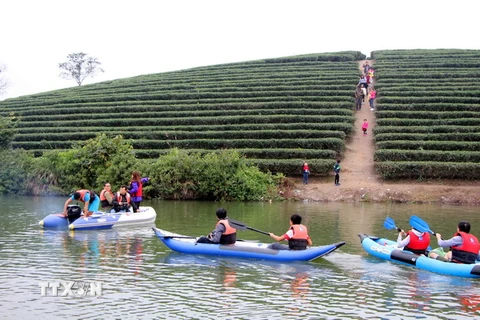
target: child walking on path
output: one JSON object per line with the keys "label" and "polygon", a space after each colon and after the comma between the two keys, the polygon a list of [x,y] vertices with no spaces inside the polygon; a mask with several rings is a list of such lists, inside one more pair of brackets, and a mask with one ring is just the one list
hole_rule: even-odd
{"label": "child walking on path", "polygon": [[366,135],[367,133],[368,126],[368,122],[367,119],[364,119],[364,121],[362,125],[363,134]]}
{"label": "child walking on path", "polygon": [[341,168],[340,165],[340,160],[337,160],[337,162],[334,166],[335,179],[334,180],[335,185],[338,186],[340,185],[339,180],[339,173]]}

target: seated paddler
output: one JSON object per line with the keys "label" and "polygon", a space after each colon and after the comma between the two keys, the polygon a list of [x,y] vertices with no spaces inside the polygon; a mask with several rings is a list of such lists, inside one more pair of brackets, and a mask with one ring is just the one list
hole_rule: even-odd
{"label": "seated paddler", "polygon": [[209,234],[207,236],[203,236],[198,239],[196,243],[202,243],[223,244],[225,245],[230,244],[234,244],[236,241],[236,229],[230,226],[227,215],[227,211],[223,208],[219,208],[216,212],[217,220],[218,220],[214,230]]}
{"label": "seated paddler", "polygon": [[303,218],[298,214],[293,214],[290,219],[290,227],[288,231],[282,236],[278,236],[272,233],[269,234],[271,238],[278,242],[286,240],[288,241],[288,245],[277,243],[273,243],[268,247],[275,250],[305,250],[307,247],[312,245],[312,241],[308,234],[308,230],[305,226],[301,224]]}
{"label": "seated paddler", "polygon": [[[397,242],[397,247],[402,248],[403,246],[403,249],[419,255],[428,255],[428,248],[430,244],[430,237],[429,233],[425,232],[421,232],[413,228],[406,232],[400,230],[398,235]],[[402,236],[406,236],[403,240]]]}

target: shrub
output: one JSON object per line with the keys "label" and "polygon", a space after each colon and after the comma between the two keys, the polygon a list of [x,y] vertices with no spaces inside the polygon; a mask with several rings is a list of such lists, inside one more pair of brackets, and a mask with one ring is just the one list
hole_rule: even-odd
{"label": "shrub", "polygon": [[211,200],[224,200],[228,201],[235,200],[245,201],[250,200],[258,200],[274,197],[275,183],[274,177],[268,173],[264,173],[251,165],[247,164],[246,160],[236,151],[230,150],[225,150],[219,153],[202,154],[198,153],[190,153],[174,148],[167,154],[160,157],[149,169],[148,175],[151,179],[151,184],[156,196],[166,199],[186,200],[190,199]]}

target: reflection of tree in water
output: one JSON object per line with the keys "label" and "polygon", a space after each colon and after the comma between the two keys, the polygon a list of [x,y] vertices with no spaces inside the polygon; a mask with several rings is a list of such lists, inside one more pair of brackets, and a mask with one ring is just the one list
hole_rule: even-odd
{"label": "reflection of tree in water", "polygon": [[138,274],[142,263],[143,241],[141,238],[128,236],[124,238],[118,238],[118,234],[114,234],[99,232],[75,232],[71,231],[69,235],[65,237],[63,242],[65,251],[69,252],[70,256],[75,259],[84,270],[94,267],[109,265],[113,262],[117,267],[119,263],[133,266],[128,269]]}

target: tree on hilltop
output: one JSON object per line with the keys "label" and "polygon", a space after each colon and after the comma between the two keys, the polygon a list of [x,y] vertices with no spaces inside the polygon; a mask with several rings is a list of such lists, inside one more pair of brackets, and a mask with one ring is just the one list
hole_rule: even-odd
{"label": "tree on hilltop", "polygon": [[16,130],[15,132],[19,119],[12,113],[8,114],[10,115],[4,117],[0,116],[0,150],[9,148],[14,137]]}
{"label": "tree on hilltop", "polygon": [[104,72],[104,70],[100,67],[101,63],[96,58],[87,56],[86,53],[81,52],[79,53],[72,53],[67,56],[68,61],[59,64],[59,68],[63,70],[60,74],[60,78],[61,77],[68,80],[74,79],[80,87],[82,83],[88,76],[93,77],[100,72]]}
{"label": "tree on hilltop", "polygon": [[7,68],[3,65],[0,65],[0,95],[4,94],[5,93],[7,88],[9,85],[8,79],[4,76],[6,69]]}

